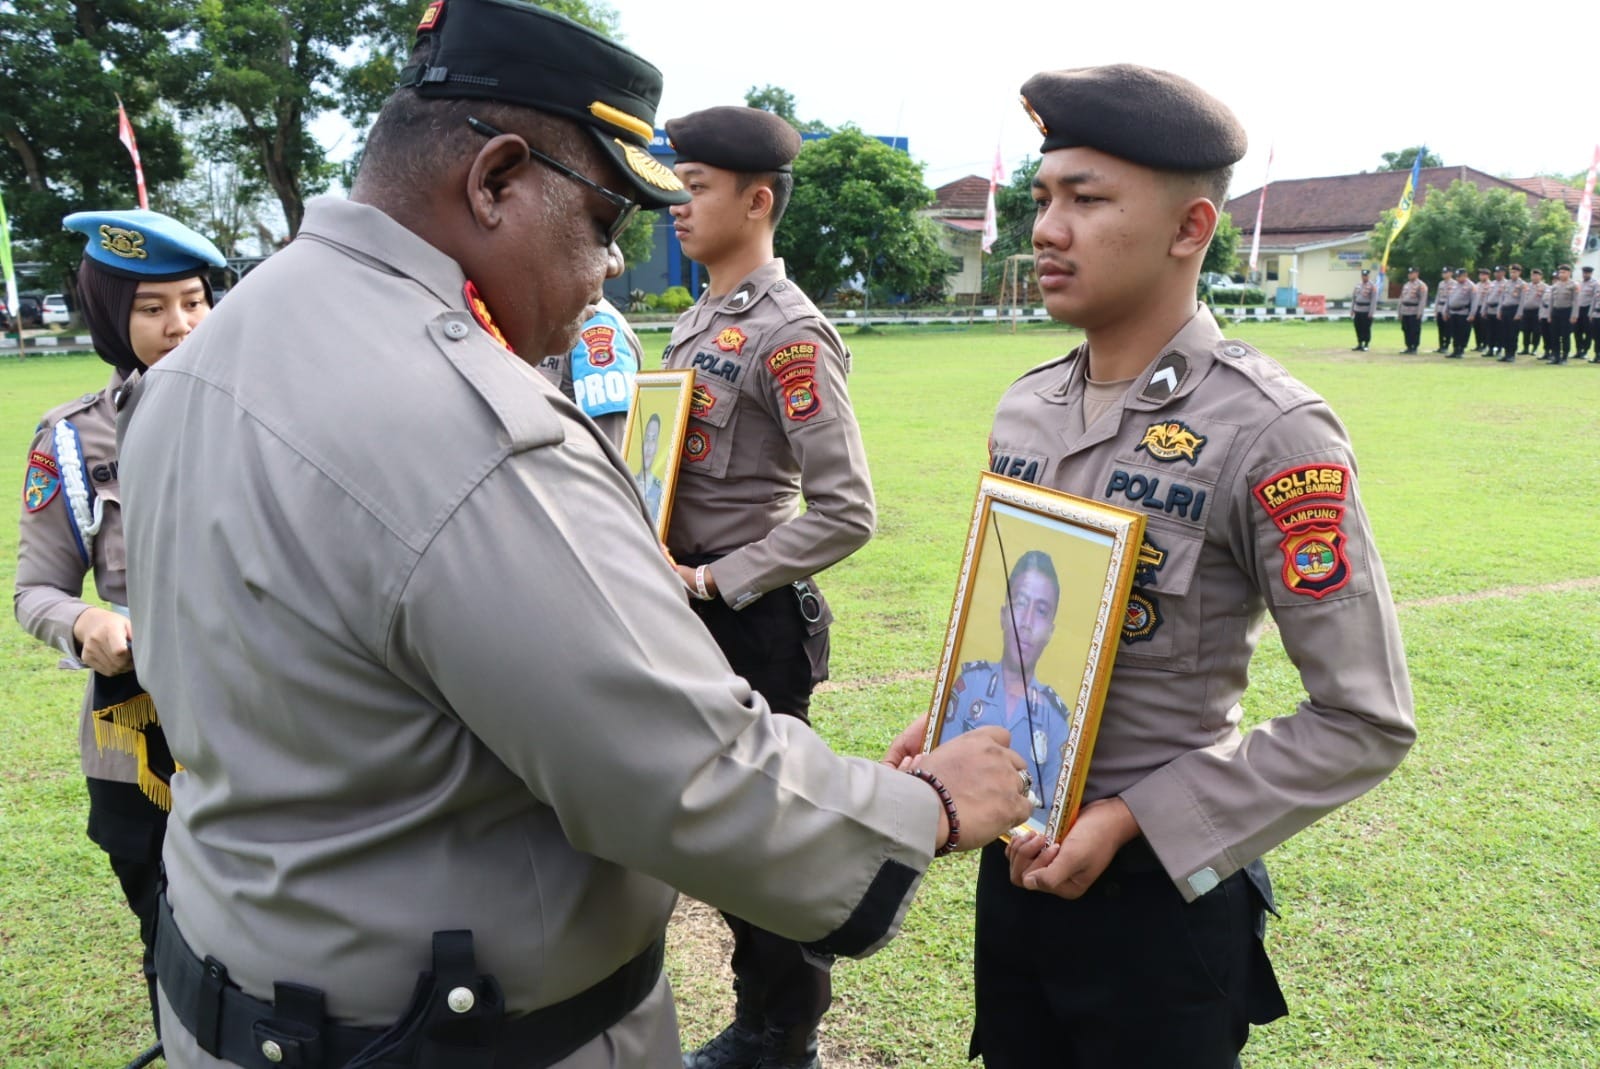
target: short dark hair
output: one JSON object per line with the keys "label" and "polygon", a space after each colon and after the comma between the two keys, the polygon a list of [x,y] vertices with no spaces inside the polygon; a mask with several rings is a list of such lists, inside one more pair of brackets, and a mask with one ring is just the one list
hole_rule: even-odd
{"label": "short dark hair", "polygon": [[1210,199],[1220,212],[1227,199],[1227,193],[1232,181],[1233,165],[1228,165],[1215,170],[1192,172],[1169,171],[1165,172],[1176,185]]}
{"label": "short dark hair", "polygon": [[1024,575],[1030,572],[1038,573],[1050,581],[1055,590],[1058,602],[1061,587],[1052,559],[1048,554],[1041,550],[1034,549],[1026,552],[1020,557],[1010,573],[1008,584],[1014,584]]}
{"label": "short dark hair", "polygon": [[772,192],[773,202],[770,214],[772,225],[775,229],[780,221],[792,196],[794,184],[793,173],[786,171],[774,171],[770,172],[739,172],[736,187],[741,193],[758,181],[767,183]]}

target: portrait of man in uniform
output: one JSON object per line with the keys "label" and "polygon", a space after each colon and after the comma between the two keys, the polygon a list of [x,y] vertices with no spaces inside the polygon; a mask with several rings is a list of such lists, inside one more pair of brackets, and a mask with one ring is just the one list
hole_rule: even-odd
{"label": "portrait of man in uniform", "polygon": [[665,370],[638,373],[635,379],[628,421],[624,434],[622,451],[658,539],[664,541],[679,464],[684,451],[688,417],[694,398],[694,371]]}
{"label": "portrait of man in uniform", "polygon": [[1006,730],[1032,781],[1029,828],[1036,832],[1062,834],[1071,823],[1086,773],[1115,642],[1120,633],[1142,536],[1142,517],[989,475],[982,480],[930,719],[926,744],[931,746],[977,728],[998,726]]}

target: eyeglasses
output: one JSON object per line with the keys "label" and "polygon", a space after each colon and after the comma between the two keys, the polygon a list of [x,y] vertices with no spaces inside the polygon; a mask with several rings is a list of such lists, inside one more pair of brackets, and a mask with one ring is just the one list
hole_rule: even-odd
{"label": "eyeglasses", "polygon": [[[573,169],[530,146],[526,148],[532,158],[591,189],[616,208],[619,212],[605,232],[605,244],[609,246],[615,243],[640,209],[639,203],[625,196],[605,188]],[[465,122],[474,132],[489,138],[502,136],[504,132],[474,117],[468,117]]]}

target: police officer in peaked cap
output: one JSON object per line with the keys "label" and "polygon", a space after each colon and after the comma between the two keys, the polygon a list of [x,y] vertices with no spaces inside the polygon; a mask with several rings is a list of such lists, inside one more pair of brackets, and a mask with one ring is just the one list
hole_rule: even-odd
{"label": "police officer in peaked cap", "polygon": [[591,421],[534,369],[544,355],[570,349],[608,274],[621,268],[614,241],[635,211],[684,201],[681,183],[647,151],[662,83],[656,68],[598,33],[516,0],[436,0],[425,9],[412,59],[372,128],[350,198],[313,200],[297,240],[247,276],[195,337],[149,372],[124,416],[130,594],[140,665],[177,761],[165,857],[170,882],[156,940],[160,1004],[169,1065],[656,1069],[681,1057],[671,993],[662,975],[663,935],[679,889],[802,943],[815,957],[868,954],[890,939],[936,850],[981,845],[1028,812],[1004,732],[955,741],[926,757],[922,778],[833,753],[799,720],[772,717],[689,612],[682,583],[663,558],[630,473]]}

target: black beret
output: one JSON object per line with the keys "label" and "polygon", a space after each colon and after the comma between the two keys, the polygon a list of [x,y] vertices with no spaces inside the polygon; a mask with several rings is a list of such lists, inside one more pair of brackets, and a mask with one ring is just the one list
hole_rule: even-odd
{"label": "black beret", "polygon": [[1041,72],[1023,84],[1022,104],[1044,137],[1040,152],[1085,146],[1154,169],[1185,172],[1215,171],[1239,161],[1247,151],[1246,132],[1228,107],[1186,79],[1164,71],[1128,64]]}
{"label": "black beret", "polygon": [[491,100],[561,116],[586,127],[618,165],[640,203],[649,209],[689,200],[676,176],[648,152],[663,84],[662,72],[638,55],[591,29],[520,0],[431,0],[417,29],[418,61],[401,71],[400,85],[428,98],[461,98]]}
{"label": "black beret", "polygon": [[749,173],[788,171],[802,144],[801,136],[786,120],[771,112],[747,106],[717,106],[666,121],[665,128],[679,163],[698,162],[731,171]]}
{"label": "black beret", "polygon": [[1455,273],[1458,277],[1461,276],[1468,275],[1469,273],[1468,269],[1464,268],[1458,268]]}
{"label": "black beret", "polygon": [[1370,269],[1361,269],[1360,272],[1361,276],[1365,277],[1370,275]]}
{"label": "black beret", "polygon": [[1591,265],[1586,265],[1581,268],[1581,272],[1588,273],[1592,273],[1594,269]]}
{"label": "black beret", "polygon": [[1408,273],[1418,273],[1419,269],[1415,266],[1411,266],[1406,269]]}
{"label": "black beret", "polygon": [[1571,271],[1571,268],[1569,264],[1560,264],[1557,269],[1558,271],[1562,270]]}

